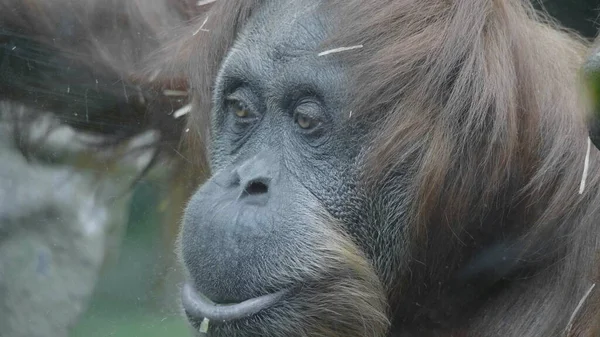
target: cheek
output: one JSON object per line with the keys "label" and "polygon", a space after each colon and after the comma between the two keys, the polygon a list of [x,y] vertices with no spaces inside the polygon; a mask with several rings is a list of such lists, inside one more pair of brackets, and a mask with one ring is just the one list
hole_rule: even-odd
{"label": "cheek", "polygon": [[360,230],[365,222],[357,222],[357,216],[365,207],[366,199],[360,190],[359,181],[361,166],[359,146],[351,146],[351,139],[344,138],[339,135],[333,135],[328,142],[317,148],[310,147],[307,143],[297,144],[297,140],[289,139],[285,142],[284,151],[284,162],[287,170],[319,201],[326,211],[343,224],[347,224],[346,228],[357,240],[364,237]]}
{"label": "cheek", "polygon": [[339,220],[344,220],[352,210],[353,206],[350,202],[356,193],[356,186],[354,177],[350,165],[339,160],[331,160],[331,158],[323,158],[323,160],[317,160],[313,157],[301,156],[296,155],[297,159],[293,161],[289,160],[286,161],[286,169],[293,174],[300,183],[322,204],[326,211]]}
{"label": "cheek", "polygon": [[211,144],[209,163],[211,172],[215,173],[219,171],[230,164],[224,151],[218,144]]}
{"label": "cheek", "polygon": [[368,200],[361,191],[358,183],[358,175],[355,167],[346,163],[338,163],[337,165],[329,163],[327,164],[321,163],[299,171],[297,176],[307,190],[318,199],[323,208],[334,218],[342,224],[344,231],[348,233],[355,243],[364,248],[373,246],[371,236],[373,229],[368,230],[371,221],[364,216],[364,212],[367,208]]}

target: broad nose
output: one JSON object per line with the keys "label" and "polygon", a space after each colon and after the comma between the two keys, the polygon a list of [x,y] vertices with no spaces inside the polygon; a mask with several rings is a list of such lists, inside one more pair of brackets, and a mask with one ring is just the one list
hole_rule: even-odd
{"label": "broad nose", "polygon": [[275,177],[277,165],[271,156],[263,154],[249,159],[244,162],[233,170],[233,180],[240,188],[238,200],[251,204],[260,205],[264,205],[267,201],[270,194],[273,181]]}

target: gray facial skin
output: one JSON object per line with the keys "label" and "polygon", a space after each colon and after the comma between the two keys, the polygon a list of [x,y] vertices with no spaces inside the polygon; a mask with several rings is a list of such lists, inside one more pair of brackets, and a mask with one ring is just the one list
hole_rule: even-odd
{"label": "gray facial skin", "polygon": [[[356,283],[363,287],[379,287],[378,279],[367,281],[373,285],[363,285],[362,276],[353,275],[352,267],[345,268],[344,244],[373,247],[374,235],[365,234],[360,218],[365,216],[366,206],[356,183],[361,149],[359,143],[366,130],[357,123],[353,123],[345,104],[348,98],[344,67],[332,57],[318,55],[323,41],[334,27],[318,1],[271,1],[255,13],[224,60],[215,84],[212,118],[211,168],[215,175],[192,196],[186,210],[182,235],[182,257],[190,275],[190,282],[199,294],[191,294],[188,287],[184,295],[184,305],[191,320],[198,327],[203,317],[219,319],[210,323],[209,336],[298,336],[312,333],[309,325],[330,324],[332,320],[320,313],[327,298],[335,296],[336,286]],[[265,308],[250,308],[250,301],[260,301]],[[328,305],[330,314],[342,303]],[[359,319],[347,324],[362,324]],[[349,286],[348,291],[362,292]]]}
{"label": "gray facial skin", "polygon": [[[348,175],[355,153],[340,133],[344,132],[341,116],[343,112],[343,78],[340,66],[326,58],[317,56],[319,43],[326,35],[325,18],[314,13],[315,4],[290,3],[296,10],[291,10],[284,5],[267,7],[256,15],[227,57],[216,82],[213,117],[213,139],[211,151],[213,177],[193,198],[186,217],[186,221],[195,225],[186,227],[183,237],[187,256],[204,256],[200,261],[186,261],[194,274],[196,270],[201,276],[196,279],[197,285],[205,295],[217,302],[238,302],[259,295],[265,291],[253,270],[266,260],[274,268],[273,262],[284,257],[287,250],[303,237],[302,233],[310,230],[310,224],[297,223],[293,215],[307,200],[324,205],[329,211],[344,214],[343,200],[350,191],[343,181],[349,179]],[[320,124],[312,130],[302,129],[295,120],[294,110],[304,112]],[[246,195],[242,192],[253,182],[263,183],[268,192]],[[235,99],[247,107],[248,117],[240,118],[235,115],[236,106],[227,99]]]}

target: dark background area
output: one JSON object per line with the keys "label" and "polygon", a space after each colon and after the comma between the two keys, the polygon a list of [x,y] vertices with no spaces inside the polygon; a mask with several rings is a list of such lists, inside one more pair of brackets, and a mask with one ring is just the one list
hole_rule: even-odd
{"label": "dark background area", "polygon": [[600,27],[600,0],[531,0],[538,9],[544,9],[568,28],[574,29],[589,38],[595,37]]}

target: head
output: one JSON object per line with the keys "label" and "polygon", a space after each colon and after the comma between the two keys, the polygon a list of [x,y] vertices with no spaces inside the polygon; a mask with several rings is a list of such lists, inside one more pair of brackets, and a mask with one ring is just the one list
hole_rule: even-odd
{"label": "head", "polygon": [[[190,285],[205,298],[206,305],[198,317],[190,317],[199,325],[202,316],[211,318],[209,331],[216,336],[253,336],[310,335],[316,332],[331,336],[344,332],[344,336],[383,335],[387,328],[385,293],[374,262],[381,257],[370,248],[380,245],[375,222],[367,233],[365,224],[368,201],[358,184],[362,155],[366,148],[361,144],[368,128],[365,121],[353,118],[349,105],[347,68],[334,57],[318,54],[324,51],[323,44],[335,28],[335,17],[318,1],[269,1],[256,7],[222,60],[215,80],[210,118],[209,164],[213,175],[194,195],[187,205],[182,234],[182,257],[190,273]],[[221,308],[209,303],[232,304],[230,316],[219,314]],[[240,303],[257,299],[265,300],[243,308]]]}

